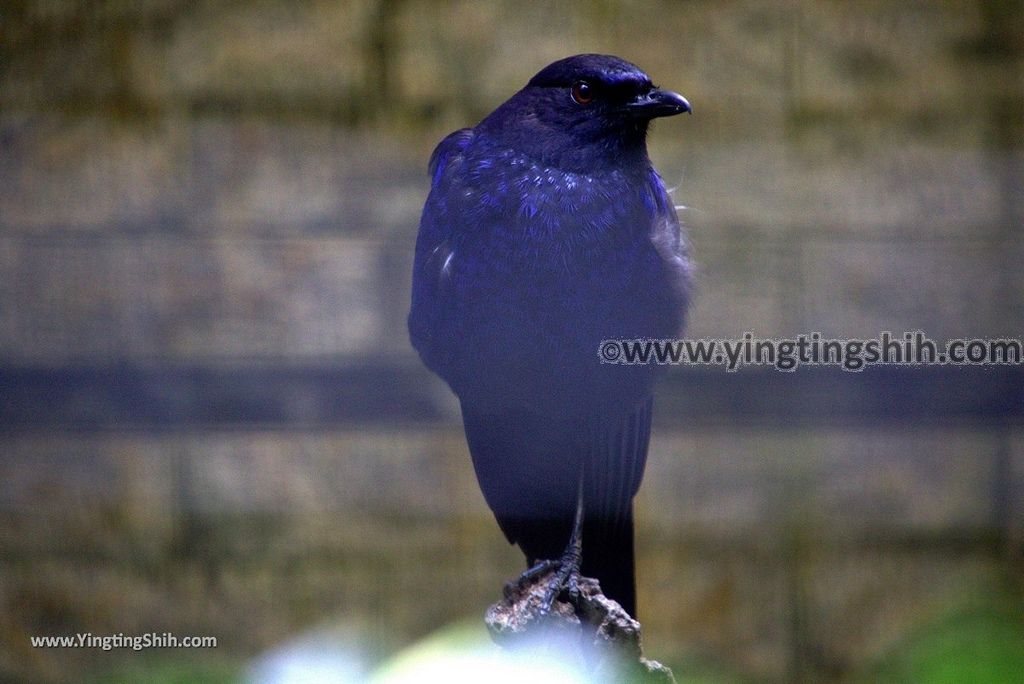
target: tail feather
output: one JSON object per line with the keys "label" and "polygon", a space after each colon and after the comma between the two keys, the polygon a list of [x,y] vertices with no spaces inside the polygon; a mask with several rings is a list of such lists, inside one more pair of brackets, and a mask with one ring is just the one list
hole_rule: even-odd
{"label": "tail feather", "polygon": [[508,541],[519,545],[529,561],[559,558],[570,540],[581,468],[584,476],[583,496],[582,575],[598,579],[604,595],[618,602],[633,616],[636,610],[633,512],[632,499],[640,485],[646,459],[651,423],[651,399],[647,396],[635,409],[583,419],[571,416],[557,416],[525,410],[482,411],[463,402],[464,426],[474,466],[483,493]]}
{"label": "tail feather", "polygon": [[582,533],[583,557],[581,572],[582,576],[598,578],[604,596],[616,601],[631,615],[636,616],[636,598],[633,513],[631,506],[629,512],[622,518],[610,524],[608,520],[596,519],[585,520]]}

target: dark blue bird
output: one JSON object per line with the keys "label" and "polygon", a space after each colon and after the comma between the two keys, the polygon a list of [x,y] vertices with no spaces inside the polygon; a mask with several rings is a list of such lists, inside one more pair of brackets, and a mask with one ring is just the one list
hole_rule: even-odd
{"label": "dark blue bird", "polygon": [[[640,485],[648,448],[655,366],[601,365],[598,344],[608,338],[672,338],[681,332],[687,300],[690,265],[675,208],[647,155],[646,136],[651,119],[691,111],[683,96],[657,88],[639,67],[613,56],[589,54],[565,58],[546,67],[477,126],[452,133],[439,144],[430,159],[431,189],[422,216],[416,248],[409,327],[411,340],[427,366],[445,380],[460,399],[466,436],[480,486],[506,537],[522,549],[530,565],[551,558],[573,567],[582,543],[582,568],[568,567],[557,576],[562,584],[578,572],[598,579],[605,594],[635,615],[632,500]],[[582,533],[572,534],[581,497]]]}

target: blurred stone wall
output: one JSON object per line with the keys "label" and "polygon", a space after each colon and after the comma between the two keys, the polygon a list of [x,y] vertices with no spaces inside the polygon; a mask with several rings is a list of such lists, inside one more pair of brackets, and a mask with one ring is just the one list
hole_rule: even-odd
{"label": "blurred stone wall", "polygon": [[[815,331],[838,337],[922,329],[934,338],[1022,334],[1021,142],[1024,138],[1019,3],[608,2],[556,3],[382,1],[221,3],[150,0],[132,3],[7,2],[0,18],[0,364],[16,369],[140,366],[229,369],[350,366],[418,367],[403,331],[413,239],[427,185],[424,160],[444,132],[476,121],[548,61],[579,50],[620,53],[692,100],[696,115],[655,125],[650,148],[690,227],[700,284],[689,336],[786,336]],[[30,650],[28,634],[168,631],[220,635],[220,658],[242,658],[324,620],[337,620],[395,648],[456,618],[478,616],[522,561],[503,542],[476,487],[453,404],[444,387],[423,373],[443,420],[355,424],[197,424],[78,431],[46,426],[0,430],[0,676],[71,681],[74,662],[102,672],[110,657],[82,652]],[[889,650],[918,625],[964,603],[1004,594],[1024,520],[1024,435],[1019,424],[997,418],[919,425],[880,415],[875,422],[832,420],[777,425],[701,422],[663,408],[639,505],[640,604],[649,651],[663,660],[707,659],[758,678],[838,677]],[[316,396],[297,392],[295,416]]]}

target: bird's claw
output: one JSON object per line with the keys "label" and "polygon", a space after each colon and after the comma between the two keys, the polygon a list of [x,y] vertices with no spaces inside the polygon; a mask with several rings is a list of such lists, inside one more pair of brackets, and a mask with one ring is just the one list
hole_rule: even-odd
{"label": "bird's claw", "polygon": [[561,594],[563,590],[567,592],[571,603],[576,606],[580,593],[579,585],[581,557],[577,549],[570,547],[559,561],[544,561],[547,565],[547,569],[557,566],[558,570],[547,582],[545,590],[538,611],[542,617],[550,612],[556,598]]}

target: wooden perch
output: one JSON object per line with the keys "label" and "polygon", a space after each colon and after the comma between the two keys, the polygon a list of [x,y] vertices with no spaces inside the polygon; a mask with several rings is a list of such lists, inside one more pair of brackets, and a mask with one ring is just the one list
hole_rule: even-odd
{"label": "wooden perch", "polygon": [[579,597],[571,601],[564,590],[545,615],[542,610],[544,591],[557,569],[553,568],[527,580],[521,579],[506,585],[503,599],[489,608],[485,616],[485,622],[494,642],[506,649],[525,647],[545,650],[597,682],[637,682],[656,684],[676,684],[671,670],[657,662],[643,657],[641,642],[641,625],[616,602],[604,596],[596,579],[581,577],[579,581]]}

